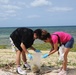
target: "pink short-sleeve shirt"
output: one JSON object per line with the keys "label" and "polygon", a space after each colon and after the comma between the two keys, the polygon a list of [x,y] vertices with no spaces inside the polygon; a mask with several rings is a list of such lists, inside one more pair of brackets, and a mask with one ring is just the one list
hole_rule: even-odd
{"label": "pink short-sleeve shirt", "polygon": [[[58,42],[58,36],[60,37],[60,41],[61,43],[65,43],[68,42],[72,37],[71,35],[65,32],[60,31],[60,32],[55,32],[55,33],[51,34],[52,41],[54,45],[56,43]],[[57,35],[53,35],[53,34],[57,34]],[[57,36],[58,35],[58,36]]]}

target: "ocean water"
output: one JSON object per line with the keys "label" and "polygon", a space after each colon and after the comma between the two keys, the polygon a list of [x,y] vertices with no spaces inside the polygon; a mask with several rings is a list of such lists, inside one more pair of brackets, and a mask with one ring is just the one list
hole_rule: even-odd
{"label": "ocean water", "polygon": [[[51,33],[55,32],[56,31],[64,31],[69,33],[74,37],[75,41],[76,44],[76,26],[46,26],[48,27],[44,26],[40,26],[42,27],[28,27],[34,30],[37,29],[41,28],[39,29],[44,29]],[[10,45],[9,37],[12,32],[17,28],[19,27],[1,27],[0,30],[0,45]],[[39,40],[37,40],[36,43],[41,43],[41,41]]]}

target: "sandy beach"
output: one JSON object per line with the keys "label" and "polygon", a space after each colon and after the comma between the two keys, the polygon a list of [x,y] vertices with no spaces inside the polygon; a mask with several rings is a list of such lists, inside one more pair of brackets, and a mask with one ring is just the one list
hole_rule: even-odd
{"label": "sandy beach", "polygon": [[[18,75],[16,72],[16,67],[14,66],[16,66],[15,62],[15,58],[16,54],[14,51],[13,53],[11,49],[0,49],[0,75]],[[42,66],[40,70],[41,70],[40,74],[38,74],[39,75],[57,75],[57,73],[55,73],[57,69],[58,70],[61,66],[60,62],[59,64],[58,61],[58,56],[57,51],[56,53],[52,55],[45,59],[41,59],[42,65],[41,63]],[[68,64],[67,71],[68,75],[76,75],[76,52],[69,52],[68,57]],[[37,74],[33,73],[31,70],[25,70],[27,71],[27,75],[37,75]],[[34,52],[35,51],[30,50],[29,49],[30,54],[31,52],[33,56]],[[42,54],[50,52],[48,51],[42,51]],[[28,64],[29,63],[30,65],[30,59],[29,61],[27,57]],[[23,65],[23,62],[21,62],[21,65]]]}

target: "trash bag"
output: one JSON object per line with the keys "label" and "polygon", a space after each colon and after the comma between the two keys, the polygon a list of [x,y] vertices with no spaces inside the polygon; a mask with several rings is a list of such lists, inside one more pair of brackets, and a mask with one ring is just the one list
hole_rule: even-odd
{"label": "trash bag", "polygon": [[64,45],[61,45],[59,48],[59,61],[64,61]]}
{"label": "trash bag", "polygon": [[41,55],[43,55],[39,52],[37,52],[33,54],[33,59],[31,61],[30,59],[31,67],[32,72],[37,73],[40,71],[41,63]]}

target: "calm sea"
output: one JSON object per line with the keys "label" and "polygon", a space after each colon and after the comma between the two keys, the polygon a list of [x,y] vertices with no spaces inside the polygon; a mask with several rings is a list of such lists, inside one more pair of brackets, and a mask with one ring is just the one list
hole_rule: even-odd
{"label": "calm sea", "polygon": [[[28,27],[34,30],[39,28],[44,29],[51,33],[55,32],[56,31],[64,31],[70,33],[75,39],[75,44],[76,42],[76,26],[47,26],[49,27],[44,26],[42,27]],[[0,45],[10,45],[9,37],[12,32],[17,28],[19,27],[1,27],[0,30]],[[39,43],[41,42],[36,41],[36,44],[38,42]]]}

